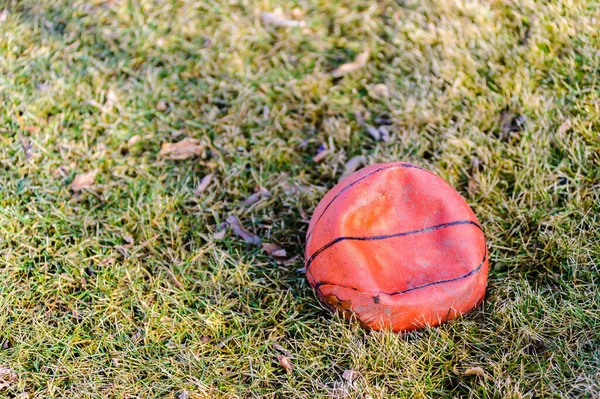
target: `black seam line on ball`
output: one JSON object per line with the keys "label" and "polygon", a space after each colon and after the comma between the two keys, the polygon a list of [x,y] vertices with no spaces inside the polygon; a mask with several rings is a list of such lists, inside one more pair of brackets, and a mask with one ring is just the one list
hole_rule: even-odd
{"label": "black seam line on ball", "polygon": [[337,194],[332,199],[325,208],[321,214],[317,219],[312,229],[307,234],[306,240],[308,241],[312,235],[313,231],[317,224],[324,215],[328,209],[337,198],[342,194],[355,185],[367,178],[382,171],[390,169],[399,168],[397,169],[406,168],[411,168],[418,169],[429,173],[433,173],[425,169],[420,167],[412,164],[406,163],[401,164],[388,165],[377,169],[371,172],[357,180],[351,183],[346,186]]}
{"label": "black seam line on ball", "polygon": [[487,247],[482,261],[476,268],[465,274],[451,279],[441,280],[425,284],[420,286],[414,287],[409,288],[405,290],[390,293],[382,292],[362,291],[357,288],[328,282],[320,282],[316,283],[315,288],[320,291],[320,286],[328,285],[342,288],[351,289],[358,292],[371,295],[382,295],[380,294],[391,296],[404,294],[413,291],[426,288],[432,286],[453,282],[461,280],[475,274],[480,271],[484,264],[487,258]]}
{"label": "black seam line on ball", "polygon": [[460,220],[456,221],[450,222],[432,226],[422,229],[399,233],[394,234],[371,236],[362,237],[360,236],[345,236],[339,237],[329,242],[319,249],[307,260],[305,270],[309,271],[311,264],[318,255],[339,242],[348,240],[359,241],[370,241],[381,240],[429,232],[458,225],[472,225],[483,231],[481,227],[478,223],[468,220]]}

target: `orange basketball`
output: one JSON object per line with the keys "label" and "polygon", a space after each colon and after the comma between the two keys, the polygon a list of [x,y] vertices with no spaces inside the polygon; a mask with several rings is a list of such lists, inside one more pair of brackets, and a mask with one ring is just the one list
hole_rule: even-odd
{"label": "orange basketball", "polygon": [[406,331],[426,326],[435,326],[469,312],[480,304],[484,297],[488,271],[488,259],[484,233],[475,215],[461,195],[443,179],[420,167],[407,163],[389,163],[369,166],[344,179],[327,193],[315,210],[307,232],[306,261],[305,267],[308,280],[322,302],[348,319],[355,316],[365,328]]}

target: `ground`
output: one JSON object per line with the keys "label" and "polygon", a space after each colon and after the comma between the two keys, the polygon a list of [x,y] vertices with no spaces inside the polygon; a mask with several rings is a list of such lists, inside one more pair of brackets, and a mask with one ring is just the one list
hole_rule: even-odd
{"label": "ground", "polygon": [[[600,393],[600,224],[600,81],[600,9],[596,1],[336,0],[260,1],[126,0],[3,0],[0,9],[0,397],[163,398],[451,398],[598,397]],[[490,254],[490,276],[485,302],[475,312],[441,327],[405,334],[367,332],[330,314],[318,302],[302,272],[306,224],[321,197],[357,162],[365,164],[403,160],[426,167],[449,181],[466,197],[486,232]],[[223,224],[231,215],[265,243],[276,243],[286,250],[287,262],[279,262]],[[200,140],[191,157],[177,160],[160,151],[162,145],[186,138]],[[282,28],[260,14],[265,11],[304,24]],[[392,139],[376,141],[368,131],[386,124]],[[368,52],[367,61],[342,74],[337,68]],[[294,368],[289,374],[280,364],[281,344]],[[195,191],[207,174],[215,176],[204,192]],[[247,201],[262,186],[266,191]]]}

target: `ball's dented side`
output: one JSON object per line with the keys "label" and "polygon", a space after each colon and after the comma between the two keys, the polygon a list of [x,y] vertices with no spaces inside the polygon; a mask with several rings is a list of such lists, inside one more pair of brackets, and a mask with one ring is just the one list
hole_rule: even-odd
{"label": "ball's dented side", "polygon": [[460,194],[443,179],[424,169],[408,163],[390,163],[369,166],[347,177],[326,194],[315,211],[308,229],[305,259],[307,279],[321,300],[331,308],[348,318],[356,317],[363,326],[375,329],[391,329],[395,331],[406,331],[425,326],[435,326],[468,312],[477,306],[484,297],[488,272],[488,259],[484,233],[475,215]]}

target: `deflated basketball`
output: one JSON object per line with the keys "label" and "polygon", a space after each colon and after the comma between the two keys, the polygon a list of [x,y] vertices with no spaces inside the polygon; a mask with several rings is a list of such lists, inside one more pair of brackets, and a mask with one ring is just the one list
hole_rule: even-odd
{"label": "deflated basketball", "polygon": [[475,215],[460,194],[443,179],[424,169],[408,163],[390,163],[369,166],[344,179],[325,195],[314,213],[307,232],[306,263],[305,267],[308,280],[322,302],[348,319],[354,316],[367,328],[406,331],[421,327],[438,325],[472,310],[483,300],[488,275],[488,259],[484,233]]}

